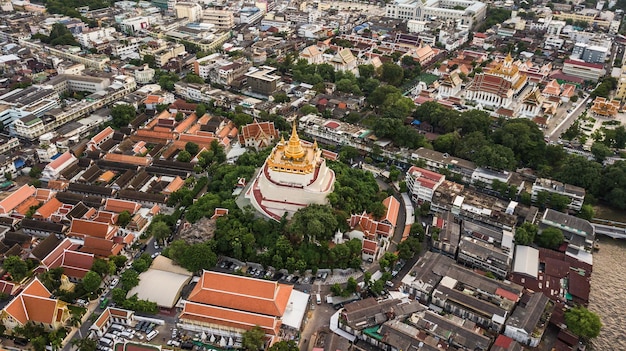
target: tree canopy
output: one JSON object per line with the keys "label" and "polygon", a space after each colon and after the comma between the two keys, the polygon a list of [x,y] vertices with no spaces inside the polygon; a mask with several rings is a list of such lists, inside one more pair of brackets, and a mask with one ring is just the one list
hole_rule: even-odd
{"label": "tree canopy", "polygon": [[564,242],[564,237],[562,231],[557,228],[549,227],[542,230],[539,235],[535,236],[535,239],[538,245],[547,248],[554,249],[558,248],[558,246]]}
{"label": "tree canopy", "polygon": [[590,311],[586,308],[582,306],[578,306],[565,311],[565,322],[569,330],[576,335],[587,341],[596,337],[599,335],[602,324],[598,315]]}
{"label": "tree canopy", "polygon": [[127,127],[130,122],[136,117],[136,111],[134,107],[130,105],[124,104],[118,104],[111,108],[112,125],[116,128]]}
{"label": "tree canopy", "polygon": [[251,329],[243,333],[242,338],[242,348],[247,351],[257,351],[262,349],[265,342],[265,334],[260,326],[256,326]]}

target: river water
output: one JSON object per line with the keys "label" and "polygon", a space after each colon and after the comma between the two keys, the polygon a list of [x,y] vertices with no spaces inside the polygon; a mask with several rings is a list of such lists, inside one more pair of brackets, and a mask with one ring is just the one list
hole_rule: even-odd
{"label": "river water", "polygon": [[600,335],[593,342],[594,350],[598,351],[611,350],[626,350],[626,304],[624,300],[626,296],[626,240],[616,240],[603,236],[599,236],[599,242],[600,250],[594,254],[589,309],[593,311],[599,315],[603,324]]}

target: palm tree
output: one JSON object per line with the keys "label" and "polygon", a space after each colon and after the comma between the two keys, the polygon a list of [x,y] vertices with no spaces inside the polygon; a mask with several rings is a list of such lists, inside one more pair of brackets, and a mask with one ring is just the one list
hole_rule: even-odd
{"label": "palm tree", "polygon": [[71,344],[79,349],[77,350],[84,351],[96,351],[98,343],[94,340],[89,338],[83,338],[81,339],[76,339],[72,340]]}

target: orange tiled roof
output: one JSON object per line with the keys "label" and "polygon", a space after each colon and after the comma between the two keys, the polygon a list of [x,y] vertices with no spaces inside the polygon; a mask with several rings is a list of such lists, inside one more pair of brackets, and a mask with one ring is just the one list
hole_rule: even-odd
{"label": "orange tiled roof", "polygon": [[19,324],[23,325],[29,321],[47,324],[53,324],[57,311],[57,305],[58,301],[50,298],[51,294],[39,280],[35,278],[20,295],[11,301],[5,308],[5,312],[12,316]]}
{"label": "orange tiled roof", "polygon": [[151,159],[146,157],[133,156],[120,154],[108,153],[102,158],[109,161],[110,161],[141,166],[148,167],[151,163]]}
{"label": "orange tiled roof", "polygon": [[96,144],[97,145],[107,138],[113,137],[112,136],[115,130],[109,126],[94,136],[90,141],[91,142]]}
{"label": "orange tiled roof", "polygon": [[69,236],[89,237],[93,237],[110,239],[116,231],[116,227],[111,226],[106,223],[95,222],[90,220],[73,218],[69,232]]}
{"label": "orange tiled roof", "polygon": [[49,189],[56,190],[65,190],[69,186],[69,182],[61,180],[50,180],[49,182],[48,180],[47,186]]}
{"label": "orange tiled roof", "polygon": [[168,194],[170,194],[178,190],[184,185],[185,181],[181,178],[178,176],[171,181],[163,191],[163,193]]}
{"label": "orange tiled roof", "polygon": [[59,167],[66,163],[68,161],[72,159],[76,160],[76,159],[69,151],[64,153],[60,156],[51,162],[46,166],[47,168],[55,170]]}
{"label": "orange tiled roof", "polygon": [[170,132],[162,132],[154,131],[146,129],[139,129],[135,134],[139,140],[148,141],[154,140],[159,141],[170,141],[175,139],[174,133]]}
{"label": "orange tiled roof", "polygon": [[182,134],[179,138],[180,141],[189,142],[193,142],[199,145],[203,146],[207,146],[211,144],[211,142],[218,139],[214,137],[204,136],[199,135],[199,132],[198,135]]}
{"label": "orange tiled roof", "polygon": [[188,117],[182,121],[175,127],[174,131],[178,133],[182,133],[189,129],[190,127],[196,123],[197,119],[195,112]]}
{"label": "orange tiled roof", "polygon": [[163,98],[157,95],[148,95],[145,101],[143,102],[146,104],[157,104],[162,102],[163,100]]}
{"label": "orange tiled roof", "polygon": [[50,200],[55,194],[55,192],[54,192],[49,189],[37,188],[36,191],[35,196],[39,201],[44,202]]}
{"label": "orange tiled roof", "polygon": [[108,183],[115,177],[115,173],[112,171],[109,170],[101,174],[97,180],[99,182]]}
{"label": "orange tiled roof", "polygon": [[35,212],[34,217],[37,218],[46,219],[50,218],[52,214],[56,212],[56,211],[64,204],[55,198],[52,198],[44,204]]}
{"label": "orange tiled roof", "polygon": [[116,255],[120,253],[123,248],[123,244],[114,243],[112,240],[103,239],[95,237],[85,237],[84,244],[80,251],[82,252],[91,253],[99,257],[107,257],[111,255]]}
{"label": "orange tiled roof", "polygon": [[33,196],[31,196],[14,209],[15,212],[20,213],[18,214],[26,215],[29,210],[32,206],[36,206],[40,204],[40,202]]}
{"label": "orange tiled roof", "polygon": [[387,211],[384,220],[388,221],[391,225],[396,226],[398,216],[400,205],[399,201],[392,196],[390,196],[384,200],[383,203],[387,209]]}
{"label": "orange tiled roof", "polygon": [[117,213],[120,213],[124,211],[128,211],[131,215],[136,213],[141,207],[141,205],[135,202],[127,200],[116,199],[108,198],[105,202],[104,210]]}
{"label": "orange tiled roof", "polygon": [[28,185],[24,185],[15,191],[0,202],[0,214],[6,214],[11,212],[12,210],[25,201],[34,194],[36,190],[33,186]]}
{"label": "orange tiled roof", "polygon": [[216,306],[243,311],[268,315],[273,316],[282,316],[286,308],[293,286],[289,285],[280,284],[276,282],[209,271],[204,271],[200,280],[189,296],[188,300],[193,302]]}
{"label": "orange tiled roof", "polygon": [[248,330],[257,325],[261,327],[267,335],[278,335],[281,323],[280,319],[276,317],[252,313],[214,306],[206,305],[187,301],[179,318],[182,320],[188,320],[221,325],[234,328]]}

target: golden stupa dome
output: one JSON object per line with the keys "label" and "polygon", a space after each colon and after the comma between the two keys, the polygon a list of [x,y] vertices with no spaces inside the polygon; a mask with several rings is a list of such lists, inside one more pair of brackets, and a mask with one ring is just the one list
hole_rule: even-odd
{"label": "golden stupa dome", "polygon": [[305,154],[305,151],[301,144],[301,142],[297,133],[296,126],[296,122],[294,121],[292,129],[292,133],[287,144],[284,150],[284,156],[289,159],[297,160],[303,158]]}

